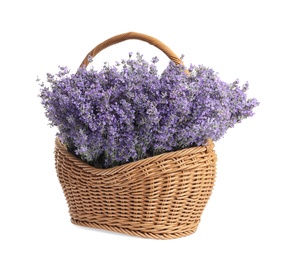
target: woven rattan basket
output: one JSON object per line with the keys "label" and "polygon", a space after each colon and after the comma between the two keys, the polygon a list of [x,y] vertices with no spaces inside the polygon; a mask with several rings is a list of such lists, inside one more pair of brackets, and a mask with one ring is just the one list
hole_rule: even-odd
{"label": "woven rattan basket", "polygon": [[[211,194],[214,185],[216,169],[216,155],[213,149],[213,143],[210,139],[206,145],[167,153],[127,164],[106,169],[100,169],[92,167],[71,154],[57,137],[55,144],[55,160],[58,177],[68,204],[72,223],[85,226],[109,230],[147,238],[164,239],[171,239],[190,235],[196,231],[203,211]],[[180,59],[166,46],[155,38],[140,33],[126,33],[111,38],[100,44],[91,51],[82,62],[81,66],[88,65],[88,55],[94,57],[98,52],[111,45],[129,39],[137,39],[145,41],[159,48],[174,62],[181,63]]]}

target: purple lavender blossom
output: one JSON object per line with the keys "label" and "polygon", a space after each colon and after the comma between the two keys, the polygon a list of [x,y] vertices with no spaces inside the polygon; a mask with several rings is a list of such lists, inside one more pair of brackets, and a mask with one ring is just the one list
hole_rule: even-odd
{"label": "purple lavender blossom", "polygon": [[60,67],[60,71],[55,75],[47,73],[47,81],[50,85],[50,88],[41,83],[40,97],[51,126],[57,126],[59,139],[67,146],[68,150],[92,166],[106,168],[134,161],[170,151],[178,150],[188,147],[204,145],[208,137],[216,141],[223,137],[228,129],[239,123],[245,118],[253,116],[253,108],[260,104],[256,99],[247,99],[246,92],[249,86],[246,82],[241,89],[238,79],[230,84],[223,82],[213,70],[202,66],[189,65],[189,75],[185,73],[186,67],[171,62],[162,74],[158,75],[156,64],[158,61],[157,57],[153,58],[151,63],[146,62],[141,54],[137,53],[136,59],[132,59],[132,52],[127,60],[123,60],[112,67],[106,65],[99,71],[91,69],[80,68],[75,74],[71,74],[66,67]]}

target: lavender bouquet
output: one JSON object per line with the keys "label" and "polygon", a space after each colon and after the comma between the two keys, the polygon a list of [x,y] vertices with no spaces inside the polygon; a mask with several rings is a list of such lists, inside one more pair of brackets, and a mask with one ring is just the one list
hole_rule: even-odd
{"label": "lavender bouquet", "polygon": [[57,126],[59,131],[57,135],[70,152],[89,164],[98,168],[107,168],[135,161],[167,152],[197,146],[204,145],[208,137],[215,141],[223,137],[227,130],[244,119],[253,115],[253,109],[260,103],[255,99],[247,99],[246,92],[249,86],[247,82],[240,88],[238,79],[230,84],[224,83],[212,69],[202,66],[196,66],[190,65],[188,69],[183,65],[178,65],[171,61],[163,73],[159,75],[156,65],[158,61],[156,56],[150,63],[144,60],[142,55],[137,53],[135,60],[130,52],[128,59],[117,63],[113,66],[106,65],[99,71],[92,69],[80,68],[75,74],[71,74],[66,67],[60,67],[60,71],[55,75],[47,74],[48,87],[41,83],[40,97],[51,126]]}

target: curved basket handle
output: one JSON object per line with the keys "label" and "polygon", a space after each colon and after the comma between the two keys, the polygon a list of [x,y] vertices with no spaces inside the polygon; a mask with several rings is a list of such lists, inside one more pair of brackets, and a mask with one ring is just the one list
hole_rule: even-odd
{"label": "curved basket handle", "polygon": [[82,62],[80,66],[81,67],[85,66],[86,67],[89,63],[89,57],[93,58],[100,52],[104,49],[110,46],[126,40],[133,39],[144,41],[156,47],[166,54],[170,60],[171,60],[177,64],[183,64],[183,63],[172,50],[156,38],[143,34],[135,32],[130,32],[118,35],[117,35],[106,40],[98,45],[88,53]]}

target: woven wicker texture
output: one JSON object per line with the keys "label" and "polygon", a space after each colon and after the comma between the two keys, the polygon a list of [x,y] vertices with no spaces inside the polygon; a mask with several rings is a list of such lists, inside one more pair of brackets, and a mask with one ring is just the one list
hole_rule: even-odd
{"label": "woven wicker texture", "polygon": [[[203,211],[211,194],[214,185],[216,169],[216,155],[213,149],[214,145],[212,141],[208,139],[208,145],[196,147],[168,153],[107,169],[98,169],[90,166],[67,151],[66,147],[56,138],[55,154],[56,170],[68,204],[72,223],[85,226],[99,228],[146,238],[169,239],[190,235],[196,231]],[[162,51],[173,61],[178,64],[183,63],[165,44],[150,36],[134,32],[130,32],[115,36],[97,45],[84,59],[80,66],[88,66],[88,57],[94,57],[102,50],[114,44],[130,39],[136,39],[144,41],[155,46]]]}
{"label": "woven wicker texture", "polygon": [[216,157],[211,140],[207,146],[196,147],[168,153],[107,169],[97,169],[83,162],[67,151],[57,138],[55,154],[57,173],[66,198],[68,203],[71,220],[74,224],[104,229],[142,237],[160,239],[168,239],[181,237],[189,235],[196,231],[202,213],[211,194],[214,185]]}

